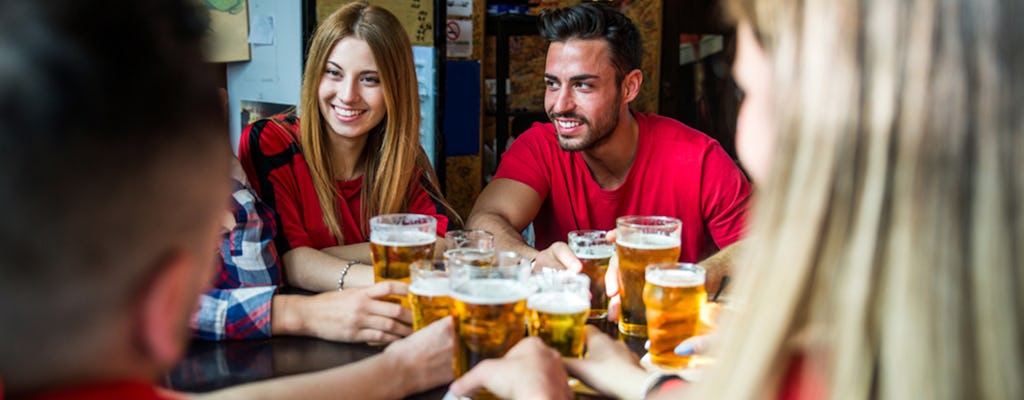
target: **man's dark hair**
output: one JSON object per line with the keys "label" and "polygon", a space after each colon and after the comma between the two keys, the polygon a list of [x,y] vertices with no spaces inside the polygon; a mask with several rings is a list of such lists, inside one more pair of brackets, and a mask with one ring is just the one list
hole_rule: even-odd
{"label": "man's dark hair", "polygon": [[[193,2],[186,0],[91,1],[69,0],[0,0],[0,255],[0,322],[0,374],[11,391],[44,384],[44,376],[66,374],[64,364],[84,350],[82,342],[94,339],[111,316],[138,295],[155,273],[152,269],[184,242],[178,238],[196,236],[196,229],[217,215],[211,206],[219,195],[211,190],[223,169],[225,182],[229,152],[222,108],[209,66],[201,61],[200,40],[206,29],[206,19]],[[209,243],[211,263],[216,244]]]}
{"label": "man's dark hair", "polygon": [[617,78],[619,82],[631,71],[640,68],[642,51],[642,39],[637,29],[631,20],[622,14],[606,6],[593,3],[583,3],[578,5],[561,9],[551,9],[542,11],[539,18],[538,25],[541,35],[551,42],[563,42],[573,39],[587,40],[594,39],[603,39],[608,43],[612,56],[612,62],[617,72]]}

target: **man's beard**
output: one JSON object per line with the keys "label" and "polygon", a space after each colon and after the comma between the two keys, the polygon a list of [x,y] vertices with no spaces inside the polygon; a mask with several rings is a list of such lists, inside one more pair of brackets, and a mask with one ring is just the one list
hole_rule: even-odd
{"label": "man's beard", "polygon": [[[556,121],[556,118],[565,118],[578,119],[588,129],[579,139],[579,143],[570,143],[568,139],[564,139],[559,135],[558,140],[559,146],[566,151],[575,152],[589,150],[599,146],[609,140],[613,132],[619,124],[619,115],[616,111],[608,120],[598,120],[599,124],[591,124],[589,119],[585,118],[574,113],[561,114],[549,112],[549,117],[552,121]],[[556,134],[558,129],[557,122],[553,122],[556,126]]]}

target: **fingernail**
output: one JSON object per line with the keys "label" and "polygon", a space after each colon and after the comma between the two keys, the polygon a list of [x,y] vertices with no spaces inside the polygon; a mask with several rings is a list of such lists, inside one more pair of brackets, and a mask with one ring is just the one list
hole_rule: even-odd
{"label": "fingernail", "polygon": [[647,340],[646,342],[645,340],[644,348],[645,350],[649,350],[651,342],[649,341],[651,340]]}
{"label": "fingernail", "polygon": [[674,351],[677,355],[682,356],[688,356],[693,355],[694,351],[693,346],[687,343],[682,343],[675,348]]}

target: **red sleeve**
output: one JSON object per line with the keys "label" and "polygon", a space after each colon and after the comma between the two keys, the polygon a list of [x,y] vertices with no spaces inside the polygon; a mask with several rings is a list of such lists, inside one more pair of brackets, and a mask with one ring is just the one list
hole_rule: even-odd
{"label": "red sleeve", "polygon": [[751,191],[751,186],[743,173],[716,141],[708,150],[705,156],[701,180],[701,197],[703,218],[715,243],[719,248],[723,248],[739,240],[744,232],[746,211]]}
{"label": "red sleeve", "polygon": [[[239,157],[251,184],[263,201],[269,205],[276,213],[280,233],[275,240],[278,252],[282,255],[290,249],[305,246],[316,248],[303,223],[301,210],[308,205],[309,199],[304,199],[297,180],[295,169],[300,162],[305,169],[294,135],[269,119],[265,119],[253,123],[243,131],[239,146]],[[281,124],[290,124],[297,130],[297,119],[277,121]],[[312,206],[319,207],[318,199]]]}
{"label": "red sleeve", "polygon": [[437,236],[443,236],[446,234],[449,220],[448,218],[433,201],[424,187],[422,183],[417,183],[411,186],[409,197],[409,204],[408,209],[410,213],[429,215],[434,217],[437,221]]}
{"label": "red sleeve", "polygon": [[548,159],[544,151],[548,148],[546,135],[551,134],[547,125],[535,122],[532,127],[518,137],[501,157],[502,158],[494,179],[504,178],[514,180],[526,184],[535,190],[541,198],[546,198],[550,189]]}

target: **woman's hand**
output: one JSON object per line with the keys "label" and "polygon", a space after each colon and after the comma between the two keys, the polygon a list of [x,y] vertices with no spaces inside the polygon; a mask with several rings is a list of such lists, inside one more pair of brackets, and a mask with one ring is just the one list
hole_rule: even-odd
{"label": "woman's hand", "polygon": [[331,291],[312,296],[275,296],[272,312],[272,328],[275,334],[295,334],[318,337],[322,339],[345,342],[366,342],[389,343],[411,334],[412,312],[399,304],[383,300],[388,295],[406,296],[408,285],[398,281],[385,281],[370,286],[342,291]]}

